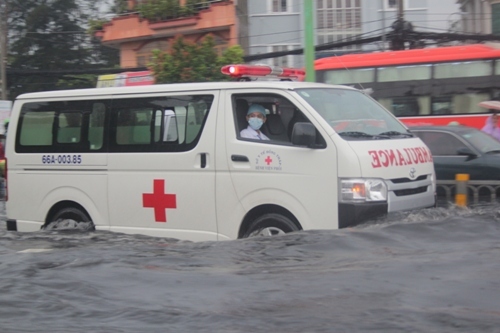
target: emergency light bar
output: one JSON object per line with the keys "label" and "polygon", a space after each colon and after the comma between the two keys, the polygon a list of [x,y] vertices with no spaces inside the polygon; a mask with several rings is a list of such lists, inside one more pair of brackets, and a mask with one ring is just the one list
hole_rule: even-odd
{"label": "emergency light bar", "polygon": [[262,65],[226,65],[221,68],[221,72],[234,78],[255,77],[263,77],[285,79],[298,79],[305,76],[305,71],[300,69],[288,68],[283,68],[274,66]]}

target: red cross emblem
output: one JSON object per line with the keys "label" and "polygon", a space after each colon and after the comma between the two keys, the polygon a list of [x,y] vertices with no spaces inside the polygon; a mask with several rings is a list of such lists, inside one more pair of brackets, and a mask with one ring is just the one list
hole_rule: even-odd
{"label": "red cross emblem", "polygon": [[268,157],[265,159],[266,164],[269,165],[271,164],[273,160],[272,160],[270,156],[266,156]]}
{"label": "red cross emblem", "polygon": [[167,222],[166,215],[166,208],[176,208],[176,194],[165,194],[165,179],[154,179],[154,188],[153,193],[143,193],[143,207],[148,208],[154,208],[155,222]]}

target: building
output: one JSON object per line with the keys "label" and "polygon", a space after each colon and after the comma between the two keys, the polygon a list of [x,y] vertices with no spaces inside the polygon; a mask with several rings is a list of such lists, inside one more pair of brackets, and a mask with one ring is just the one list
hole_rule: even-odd
{"label": "building", "polygon": [[[142,18],[136,10],[142,0],[128,0],[129,13],[114,18],[108,23],[104,25],[102,30],[97,32],[96,36],[100,38],[102,43],[107,46],[114,47],[120,50],[120,67],[125,69],[146,66],[150,60],[154,49],[159,49],[163,51],[167,51],[175,37],[181,35],[188,41],[196,42],[209,34],[213,36],[220,52],[227,47],[238,44],[236,10],[234,1],[226,0],[211,0],[199,1],[200,6],[197,5],[196,10],[191,14],[185,15],[170,13],[162,17],[160,12],[158,20],[150,20]],[[184,8],[190,5],[189,0],[180,0],[180,6]]]}
{"label": "building", "polygon": [[[392,30],[391,26],[398,17],[398,0],[316,0],[314,3],[315,45],[333,43],[368,37],[379,36]],[[244,17],[247,25],[248,35],[246,39],[244,48],[248,55],[260,54],[279,51],[291,50],[303,47],[304,33],[303,0],[253,0],[245,2],[247,11],[238,15],[240,20]],[[450,28],[450,13],[459,12],[459,7],[455,0],[402,0],[404,20],[412,22],[415,30],[433,32],[448,32]],[[318,57],[336,54],[364,51],[387,49],[389,44],[382,42],[368,45],[353,45],[319,53]],[[284,57],[268,59],[259,62],[276,65],[299,67],[303,66],[303,55],[290,55]]]}
{"label": "building", "polygon": [[[205,6],[194,15],[181,17],[166,17],[161,20],[152,22],[142,18],[134,11],[142,0],[128,0],[130,13],[112,19],[98,34],[104,44],[121,50],[121,68],[146,67],[153,49],[168,50],[171,42],[177,35],[183,35],[186,39],[196,42],[208,34],[213,34],[221,51],[231,45],[240,44],[247,55],[267,54],[271,52],[286,51],[302,48],[304,39],[304,0],[197,0]],[[379,36],[392,30],[391,26],[398,17],[398,3],[402,2],[404,19],[411,22],[415,30],[433,32],[448,32],[458,27],[452,23],[462,16],[457,0],[318,0],[314,2],[315,45],[346,41],[368,37]],[[353,45],[321,52],[317,57],[363,51],[386,50],[390,43],[382,41],[377,43],[362,45]],[[280,66],[297,67],[304,67],[303,55],[288,55],[280,57],[265,59],[253,62]],[[181,6],[186,6],[188,2],[196,4],[196,0],[179,0]],[[494,3],[500,0],[489,0]]]}
{"label": "building", "polygon": [[496,34],[500,35],[500,0],[457,0],[461,10],[461,23],[466,33],[479,34]]}

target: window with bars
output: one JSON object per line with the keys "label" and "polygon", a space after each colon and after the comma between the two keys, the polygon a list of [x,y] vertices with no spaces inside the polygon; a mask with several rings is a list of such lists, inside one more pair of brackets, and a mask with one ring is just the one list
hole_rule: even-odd
{"label": "window with bars", "polygon": [[[276,58],[272,58],[272,64],[273,66],[286,67],[291,67],[289,63],[288,56],[284,56]],[[289,48],[287,45],[273,45],[272,48],[271,52],[289,51]]]}
{"label": "window with bars", "polygon": [[[351,38],[362,33],[361,26],[361,0],[317,0],[316,4],[317,6],[317,42],[320,44],[338,42],[349,40]],[[352,50],[359,49],[361,46],[348,46],[341,49]]]}
{"label": "window with bars", "polygon": [[162,51],[166,51],[169,50],[169,42],[165,40],[161,40],[159,41],[155,41],[148,43],[144,45],[136,52],[137,66],[144,67],[148,65],[148,63],[152,61],[152,58],[153,50],[157,49]]}
{"label": "window with bars", "polygon": [[500,3],[496,3],[498,4],[492,4],[492,32],[493,34],[500,35]]}
{"label": "window with bars", "polygon": [[288,0],[272,0],[272,12],[287,12],[288,10]]}
{"label": "window with bars", "polygon": [[[384,0],[384,9],[393,10],[397,10],[399,5],[399,0]],[[403,7],[406,9],[423,7],[420,1],[402,0],[403,2]]]}

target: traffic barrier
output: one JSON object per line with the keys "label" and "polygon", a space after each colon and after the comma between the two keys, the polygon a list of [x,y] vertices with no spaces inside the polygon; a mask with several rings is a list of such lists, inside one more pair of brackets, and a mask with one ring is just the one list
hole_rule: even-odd
{"label": "traffic barrier", "polygon": [[457,206],[466,207],[468,202],[467,197],[468,191],[467,187],[467,183],[469,180],[469,174],[456,174],[455,177],[456,184],[455,203]]}
{"label": "traffic barrier", "polygon": [[500,180],[469,180],[465,182],[464,181],[450,180],[438,180],[437,183],[438,199],[444,199],[448,202],[454,202],[458,204],[456,201],[456,193],[458,193],[458,187],[465,185],[466,190],[460,188],[461,194],[466,194],[467,205],[479,204],[479,202],[500,203]]}

